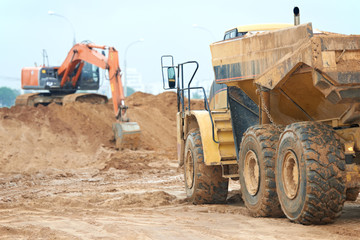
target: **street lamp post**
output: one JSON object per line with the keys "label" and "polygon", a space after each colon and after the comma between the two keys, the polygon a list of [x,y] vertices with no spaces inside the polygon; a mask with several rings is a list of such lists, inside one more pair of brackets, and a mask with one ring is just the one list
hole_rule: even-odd
{"label": "street lamp post", "polygon": [[77,44],[76,43],[75,31],[74,27],[72,23],[69,19],[62,15],[58,14],[53,11],[48,11],[48,14],[51,15],[63,18],[64,19],[69,23],[72,29],[73,33],[73,45]]}
{"label": "street lamp post", "polygon": [[137,43],[142,42],[145,40],[141,38],[141,39],[135,41],[131,43],[126,47],[124,55],[124,66],[125,70],[124,77],[125,77],[124,82],[124,94],[126,98],[127,95],[127,59],[126,61],[127,56],[127,52],[130,47]]}
{"label": "street lamp post", "polygon": [[[207,28],[202,26],[200,26],[197,24],[193,24],[192,27],[195,28],[205,31],[211,35],[212,39],[212,41],[216,41],[217,40],[213,32]],[[213,72],[212,69],[211,64],[211,60],[209,65],[208,61],[207,63],[206,61],[205,67],[209,69],[210,70],[206,72],[210,73]],[[206,86],[205,84],[205,88],[206,90],[210,89],[210,87],[208,83]],[[210,77],[207,78],[212,79],[211,75]],[[209,82],[211,81],[207,81],[205,82]],[[209,58],[207,59],[212,59],[210,58]]]}
{"label": "street lamp post", "polygon": [[192,24],[193,28],[197,28],[203,30],[207,32],[212,36],[213,40],[217,39],[215,37],[215,36],[212,31],[204,27],[200,26],[197,24],[193,24],[193,26]]}

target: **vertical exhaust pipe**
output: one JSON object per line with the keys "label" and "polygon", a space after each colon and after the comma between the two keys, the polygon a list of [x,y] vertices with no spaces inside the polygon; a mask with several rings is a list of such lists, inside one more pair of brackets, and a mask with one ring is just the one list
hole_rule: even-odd
{"label": "vertical exhaust pipe", "polygon": [[300,11],[298,7],[294,7],[293,11],[294,15],[294,24],[295,26],[300,24]]}

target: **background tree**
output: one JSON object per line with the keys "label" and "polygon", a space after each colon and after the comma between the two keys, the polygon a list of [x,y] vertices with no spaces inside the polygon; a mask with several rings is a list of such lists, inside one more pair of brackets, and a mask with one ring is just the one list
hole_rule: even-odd
{"label": "background tree", "polygon": [[192,98],[195,99],[203,99],[203,93],[198,91],[194,91],[192,94]]}
{"label": "background tree", "polygon": [[17,90],[8,88],[9,87],[1,87],[0,90],[0,107],[10,107],[14,105],[15,103],[15,101],[16,97],[21,93]]}
{"label": "background tree", "polygon": [[127,96],[129,96],[134,93],[135,93],[135,90],[133,88],[129,87],[127,87]]}

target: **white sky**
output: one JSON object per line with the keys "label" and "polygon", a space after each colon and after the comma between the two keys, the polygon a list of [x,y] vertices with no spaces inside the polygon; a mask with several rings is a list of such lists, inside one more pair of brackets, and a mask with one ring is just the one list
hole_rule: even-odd
{"label": "white sky", "polygon": [[[151,83],[158,88],[162,83],[160,64],[160,57],[165,54],[173,54],[177,63],[196,59],[200,64],[200,68],[196,78],[201,81],[213,79],[209,43],[222,39],[225,30],[241,25],[261,23],[293,23],[293,17],[292,8],[297,5],[300,9],[301,23],[312,22],[314,27],[326,31],[350,34],[360,34],[360,0],[345,0],[341,1],[331,0],[272,0],[246,0],[185,0],[179,1],[163,0],[98,0],[0,0],[0,50],[0,86],[9,86],[15,88],[20,88],[21,67],[34,66],[34,62],[42,65],[42,49],[46,49],[49,56],[50,65],[60,65],[72,46],[73,34],[70,24],[61,18],[48,15],[49,9],[64,16],[71,21],[75,29],[77,41],[89,40],[100,45],[114,46],[119,52],[120,64],[124,63],[124,53],[127,46],[134,41],[142,38],[146,40],[130,47],[127,56],[127,65],[142,74],[144,82]],[[211,32],[192,27],[195,23]]]}

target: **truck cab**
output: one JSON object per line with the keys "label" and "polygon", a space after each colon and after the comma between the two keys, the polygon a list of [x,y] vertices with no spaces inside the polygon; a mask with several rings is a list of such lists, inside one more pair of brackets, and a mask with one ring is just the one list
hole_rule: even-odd
{"label": "truck cab", "polygon": [[242,37],[246,35],[248,33],[254,33],[258,32],[269,31],[286,28],[295,26],[293,24],[281,23],[275,23],[273,24],[262,24],[246,25],[237,27],[226,31],[224,35],[224,40],[232,39],[238,37]]}

